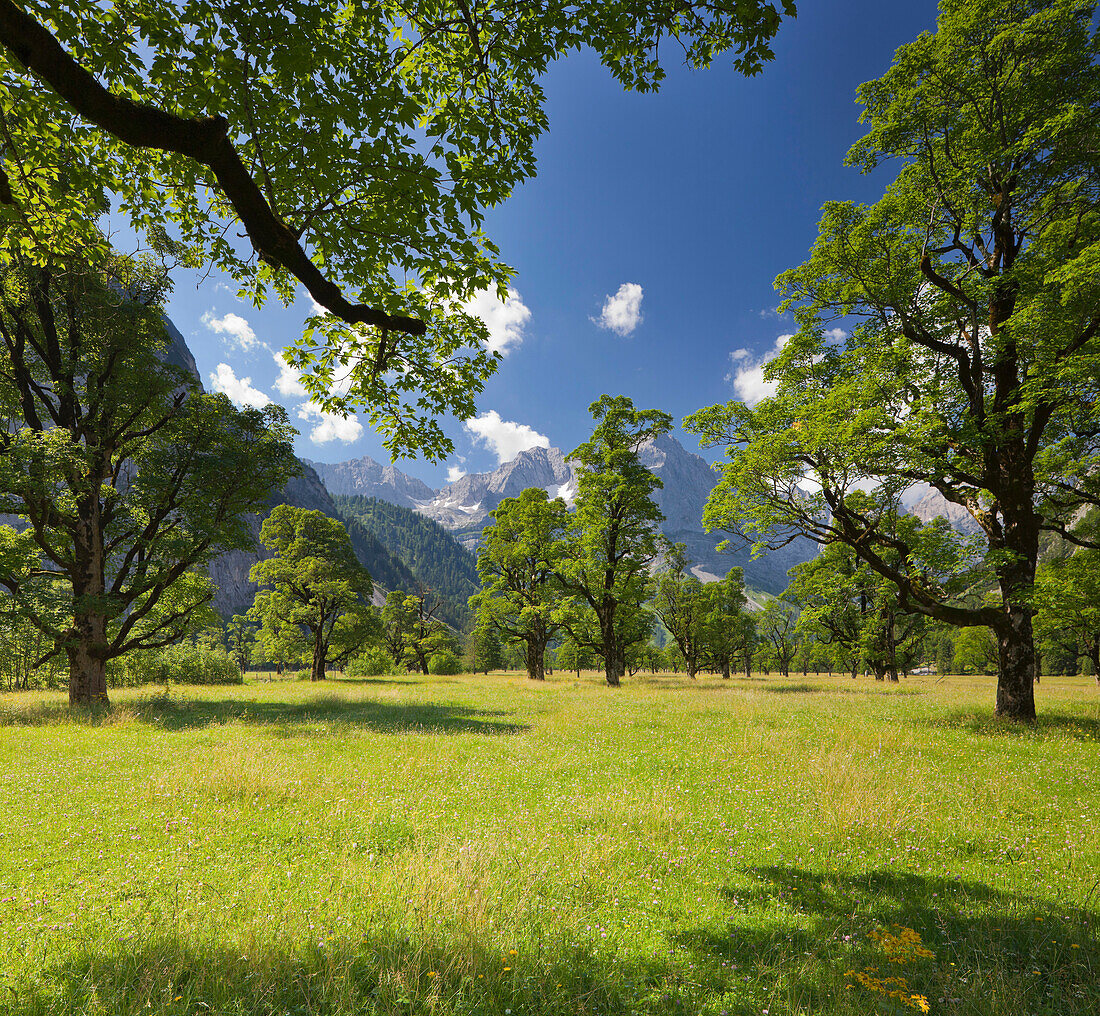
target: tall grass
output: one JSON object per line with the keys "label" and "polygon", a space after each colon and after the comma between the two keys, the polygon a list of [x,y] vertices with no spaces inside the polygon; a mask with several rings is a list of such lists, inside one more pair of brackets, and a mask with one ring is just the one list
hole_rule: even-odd
{"label": "tall grass", "polygon": [[1044,679],[1036,728],[1004,726],[990,718],[990,680],[911,678],[896,689],[844,677],[752,680],[638,678],[616,691],[570,674],[539,685],[513,675],[248,683],[240,687],[118,692],[110,713],[70,714],[59,693],[0,694],[0,1012],[15,1014],[433,1014],[854,1013],[1093,1014],[1100,1011],[1100,832],[1100,695],[1086,678]]}

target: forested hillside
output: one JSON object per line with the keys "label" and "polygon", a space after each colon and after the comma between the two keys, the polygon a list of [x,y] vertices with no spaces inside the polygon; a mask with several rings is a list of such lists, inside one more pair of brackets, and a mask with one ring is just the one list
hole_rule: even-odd
{"label": "forested hillside", "polygon": [[[457,627],[464,627],[468,614],[467,599],[480,589],[474,555],[459,544],[449,532],[437,523],[412,510],[371,497],[356,495],[336,495],[333,500],[350,533],[354,527],[360,527],[375,538],[381,547],[405,566],[414,578],[393,586],[416,592],[416,582],[443,599],[444,605],[438,616]],[[390,585],[380,574],[371,574],[382,585]]]}

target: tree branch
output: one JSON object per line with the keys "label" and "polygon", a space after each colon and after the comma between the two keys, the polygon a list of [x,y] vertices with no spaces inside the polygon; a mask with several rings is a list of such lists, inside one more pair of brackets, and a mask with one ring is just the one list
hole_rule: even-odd
{"label": "tree branch", "polygon": [[271,208],[228,137],[228,121],[222,116],[191,118],[178,116],[153,106],[116,96],[64,50],[48,29],[10,0],[0,0],[0,41],[27,70],[51,88],[83,118],[128,145],[180,154],[210,168],[244,226],[255,250],[265,262],[284,269],[300,281],[317,302],[348,323],[376,326],[411,335],[425,334],[426,324],[415,318],[390,315],[381,310],[348,301],[336,284],[322,274],[299,244],[293,231]]}

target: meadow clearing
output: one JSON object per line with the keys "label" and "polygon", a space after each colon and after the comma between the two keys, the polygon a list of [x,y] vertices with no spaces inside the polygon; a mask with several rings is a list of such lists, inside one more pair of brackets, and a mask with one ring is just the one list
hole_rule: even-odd
{"label": "meadow clearing", "polygon": [[595,675],[556,675],[544,684],[500,675],[330,680],[321,685],[254,679],[239,687],[117,690],[109,714],[72,716],[60,693],[0,694],[0,1012],[7,1014],[493,1014],[696,1014],[751,1016],[803,1013],[1094,1014],[1100,1011],[1100,694],[1091,678],[1046,678],[1036,692],[1041,718],[1033,729],[993,721],[993,678],[911,677],[896,688],[840,676],[744,679],[636,677],[612,691]]}

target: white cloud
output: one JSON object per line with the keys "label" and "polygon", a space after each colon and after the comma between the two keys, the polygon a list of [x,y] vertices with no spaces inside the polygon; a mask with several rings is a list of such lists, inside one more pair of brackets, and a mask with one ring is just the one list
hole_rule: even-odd
{"label": "white cloud", "polygon": [[257,337],[247,320],[233,312],[228,313],[220,318],[215,317],[212,311],[207,311],[201,316],[201,321],[207,328],[216,333],[229,336],[233,343],[242,350],[249,351],[259,344]]}
{"label": "white cloud", "polygon": [[825,331],[823,336],[829,341],[835,343],[840,343],[848,337],[848,333],[843,329],[838,327],[834,327]]}
{"label": "white cloud", "polygon": [[465,470],[458,465],[449,465],[447,472],[447,479],[448,483],[453,483],[467,475]]}
{"label": "white cloud", "polygon": [[461,308],[464,312],[481,319],[489,330],[488,349],[492,352],[499,352],[506,355],[512,345],[518,346],[523,340],[525,327],[532,315],[516,290],[508,288],[506,301],[501,304],[494,289],[476,292]]}
{"label": "white cloud", "polygon": [[208,374],[211,384],[215,391],[224,393],[235,403],[239,405],[261,408],[267,405],[271,402],[267,395],[252,386],[250,377],[237,378],[231,366],[225,363],[219,363],[215,372]]}
{"label": "white cloud", "polygon": [[504,420],[500,416],[495,410],[491,410],[464,424],[465,429],[474,436],[474,440],[483,443],[495,453],[500,464],[512,461],[520,452],[536,447],[550,448],[549,439],[526,425]]}
{"label": "white cloud", "polygon": [[764,366],[780,353],[793,336],[789,333],[778,337],[774,346],[761,357],[754,357],[748,349],[740,348],[730,353],[731,369],[725,379],[732,384],[739,398],[747,405],[751,407],[775,394],[777,387],[775,382],[765,380],[763,376]]}
{"label": "white cloud", "polygon": [[354,415],[345,418],[337,414],[325,413],[315,402],[306,402],[298,408],[297,416],[301,420],[316,424],[310,431],[310,439],[317,444],[323,444],[336,440],[347,443],[357,440],[363,434],[363,426]]}
{"label": "white cloud", "polygon": [[641,305],[643,294],[642,287],[636,283],[623,283],[614,296],[607,295],[599,319],[593,319],[601,328],[611,330],[623,337],[631,334],[642,320]]}
{"label": "white cloud", "polygon": [[300,379],[300,373],[283,359],[282,354],[273,352],[272,356],[280,373],[274,384],[274,389],[284,396],[291,397],[295,396],[308,397],[308,393]]}

